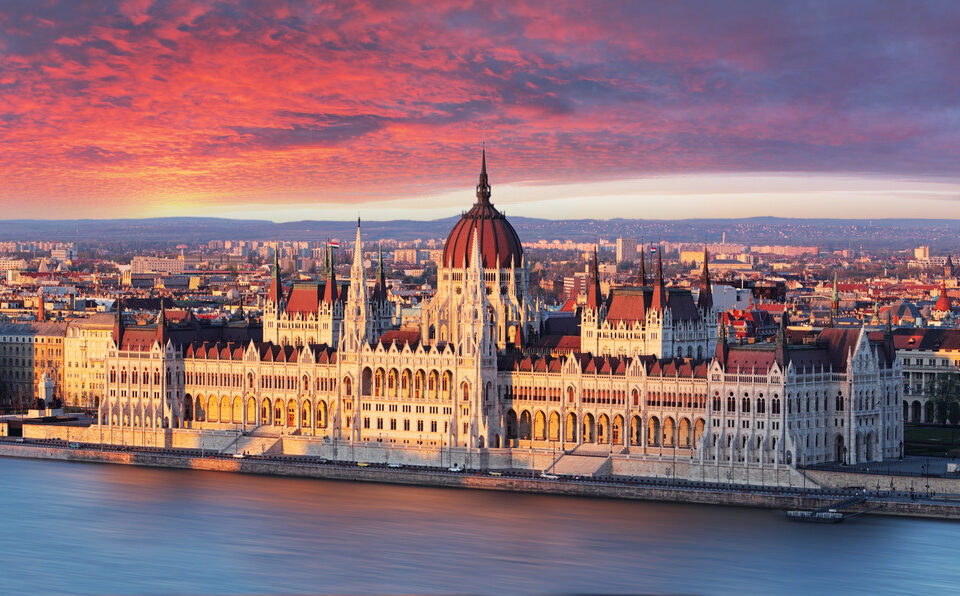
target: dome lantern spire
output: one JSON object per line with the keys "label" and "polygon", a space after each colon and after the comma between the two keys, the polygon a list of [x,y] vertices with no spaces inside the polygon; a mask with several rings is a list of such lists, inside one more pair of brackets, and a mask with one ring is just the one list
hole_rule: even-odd
{"label": "dome lantern spire", "polygon": [[485,145],[482,149],[482,163],[480,176],[476,191],[478,202],[482,204],[490,204],[491,189],[488,181],[488,177],[486,168],[485,151]]}

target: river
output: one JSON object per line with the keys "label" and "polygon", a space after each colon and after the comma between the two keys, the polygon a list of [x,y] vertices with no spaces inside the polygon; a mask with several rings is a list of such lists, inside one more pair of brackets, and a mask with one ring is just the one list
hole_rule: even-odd
{"label": "river", "polygon": [[9,594],[98,593],[480,593],[488,594],[605,593],[793,594],[866,592],[895,594],[952,593],[960,583],[955,548],[960,541],[960,523],[877,517],[856,518],[838,525],[790,524],[781,512],[673,504],[663,504],[255,476],[207,472],[0,458],[0,505],[4,514],[0,560],[2,591]]}

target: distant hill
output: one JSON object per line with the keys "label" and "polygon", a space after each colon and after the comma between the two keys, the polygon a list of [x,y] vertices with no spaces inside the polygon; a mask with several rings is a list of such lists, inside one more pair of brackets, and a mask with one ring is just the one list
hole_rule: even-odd
{"label": "distant hill", "polygon": [[[520,217],[509,218],[523,240],[560,239],[591,241],[599,238],[611,240],[619,236],[631,236],[650,241],[657,239],[691,242],[719,242],[725,233],[727,242],[754,244],[793,244],[816,245],[826,248],[907,248],[928,243],[937,251],[960,249],[960,220],[883,219],[875,220],[775,218],[656,220],[626,219],[597,220],[593,219],[557,220]],[[239,220],[220,218],[173,217],[141,219],[21,220],[0,220],[0,240],[53,240],[92,243],[102,242],[135,245],[204,242],[217,239],[284,240],[322,240],[330,238],[349,239],[354,236],[356,223],[352,221],[302,221],[278,223],[264,220]],[[390,221],[366,220],[362,222],[364,238],[391,238],[401,240],[445,238],[459,217],[455,216],[431,221],[396,220]]]}

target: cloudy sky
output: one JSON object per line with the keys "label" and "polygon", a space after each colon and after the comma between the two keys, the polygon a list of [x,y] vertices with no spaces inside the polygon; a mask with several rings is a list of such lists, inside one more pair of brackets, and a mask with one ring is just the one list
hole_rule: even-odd
{"label": "cloudy sky", "polygon": [[847,1],[557,2],[494,1],[354,2],[83,0],[6,0],[0,8],[0,217],[126,217],[197,214],[282,220],[309,218],[433,218],[457,214],[472,202],[481,142],[486,140],[494,202],[512,214],[553,217],[716,217],[760,215],[864,217],[960,217],[960,3]]}

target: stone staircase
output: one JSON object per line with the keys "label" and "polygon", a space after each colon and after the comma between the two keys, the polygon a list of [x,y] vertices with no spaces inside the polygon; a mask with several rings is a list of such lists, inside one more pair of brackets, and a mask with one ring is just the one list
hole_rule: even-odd
{"label": "stone staircase", "polygon": [[552,474],[563,475],[575,475],[588,477],[610,475],[612,474],[612,466],[609,454],[603,455],[582,455],[574,453],[570,453],[562,456],[554,463],[550,470]]}
{"label": "stone staircase", "polygon": [[267,429],[263,427],[258,427],[252,431],[239,435],[237,439],[221,450],[221,453],[228,454],[232,454],[237,453],[251,455],[282,455],[282,440],[279,432],[272,429]]}

